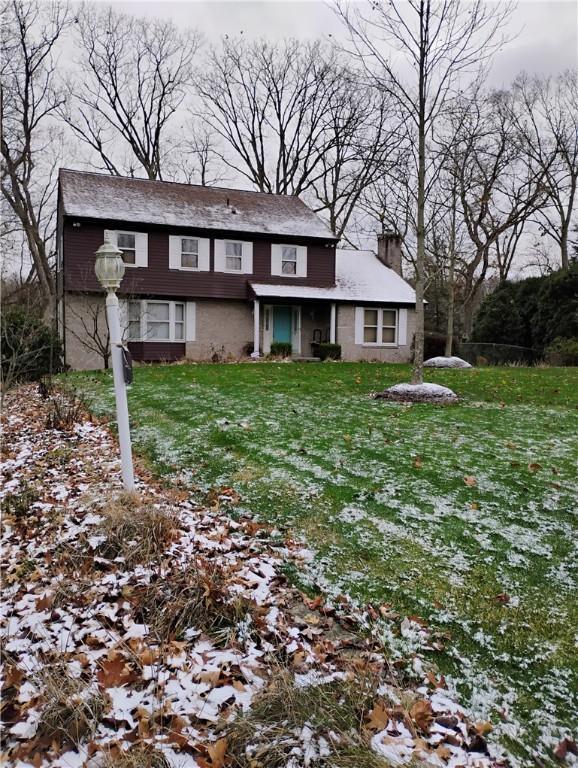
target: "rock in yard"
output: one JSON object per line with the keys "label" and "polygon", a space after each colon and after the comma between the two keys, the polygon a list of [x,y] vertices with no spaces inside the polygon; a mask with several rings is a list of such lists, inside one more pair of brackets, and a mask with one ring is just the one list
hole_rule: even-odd
{"label": "rock in yard", "polygon": [[456,356],[439,356],[428,359],[424,363],[424,367],[439,368],[472,368],[472,365],[466,361]]}
{"label": "rock in yard", "polygon": [[449,388],[433,383],[412,384],[408,383],[400,383],[374,395],[374,399],[383,399],[392,401],[405,402],[453,403],[458,401],[457,395]]}

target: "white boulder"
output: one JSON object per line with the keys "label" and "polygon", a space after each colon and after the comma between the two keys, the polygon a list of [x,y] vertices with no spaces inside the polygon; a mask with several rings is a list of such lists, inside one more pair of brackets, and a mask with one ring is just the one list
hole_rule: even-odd
{"label": "white boulder", "polygon": [[473,366],[466,361],[456,356],[437,356],[424,361],[424,367],[439,368],[470,368]]}
{"label": "white boulder", "polygon": [[447,403],[457,402],[458,398],[456,394],[450,389],[441,385],[430,383],[415,384],[405,383],[401,383],[392,386],[382,392],[375,395],[374,398],[406,402],[424,402]]}

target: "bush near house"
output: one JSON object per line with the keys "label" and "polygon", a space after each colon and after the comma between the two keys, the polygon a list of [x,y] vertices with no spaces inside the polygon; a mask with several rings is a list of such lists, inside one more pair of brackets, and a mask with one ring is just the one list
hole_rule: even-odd
{"label": "bush near house", "polygon": [[532,349],[537,356],[542,356],[548,346],[558,339],[578,339],[578,264],[572,264],[569,269],[559,271],[544,277],[532,277],[515,283],[506,282],[484,300],[476,318],[471,341],[477,343],[512,345]]}
{"label": "bush near house", "polygon": [[282,342],[272,342],[270,349],[270,355],[273,357],[279,357],[286,358],[291,356],[292,352],[292,346],[290,343]]}
{"label": "bush near house", "polygon": [[46,325],[38,313],[28,307],[16,306],[9,306],[2,312],[0,340],[2,351],[1,371],[2,375],[2,385],[5,390],[17,382],[38,380],[48,374],[60,372],[62,368],[62,347],[61,342],[55,330]]}
{"label": "bush near house", "polygon": [[341,359],[341,345],[332,343],[319,343],[317,346],[317,356],[322,360],[330,359],[335,360]]}

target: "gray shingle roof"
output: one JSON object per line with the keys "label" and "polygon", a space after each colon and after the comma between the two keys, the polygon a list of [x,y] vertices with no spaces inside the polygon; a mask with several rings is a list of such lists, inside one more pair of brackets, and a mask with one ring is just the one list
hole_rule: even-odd
{"label": "gray shingle roof", "polygon": [[175,227],[195,227],[212,230],[219,230],[331,240],[337,240],[323,221],[297,197],[237,190],[113,176],[89,172],[60,169],[61,198],[65,215],[137,223],[160,224]]}

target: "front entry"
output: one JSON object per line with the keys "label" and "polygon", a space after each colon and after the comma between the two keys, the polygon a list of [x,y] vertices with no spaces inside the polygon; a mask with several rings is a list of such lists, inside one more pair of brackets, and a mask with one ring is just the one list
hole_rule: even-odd
{"label": "front entry", "polygon": [[289,306],[275,306],[273,309],[273,342],[292,344],[292,308]]}
{"label": "front entry", "polygon": [[265,305],[263,323],[263,351],[265,355],[269,354],[271,345],[273,342],[291,344],[293,356],[301,354],[301,307],[284,305]]}

